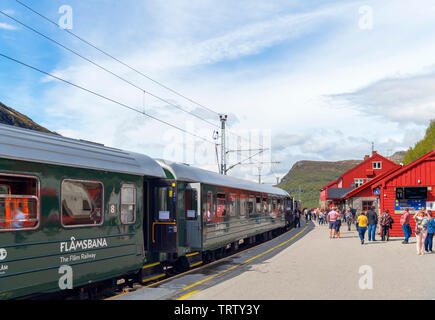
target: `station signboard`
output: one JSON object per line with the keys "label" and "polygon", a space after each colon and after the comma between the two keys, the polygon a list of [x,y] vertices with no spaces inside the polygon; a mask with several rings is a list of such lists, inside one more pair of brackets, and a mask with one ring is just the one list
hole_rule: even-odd
{"label": "station signboard", "polygon": [[410,213],[416,213],[416,211],[421,210],[425,210],[426,206],[426,201],[424,200],[395,200],[395,214],[403,214],[406,207],[407,208],[408,208]]}

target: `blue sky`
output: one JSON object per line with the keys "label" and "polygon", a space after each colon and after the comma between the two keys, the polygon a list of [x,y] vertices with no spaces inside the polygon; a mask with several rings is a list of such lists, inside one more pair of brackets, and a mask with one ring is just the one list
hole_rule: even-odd
{"label": "blue sky", "polygon": [[[282,177],[297,160],[327,160],[360,159],[369,152],[373,140],[377,151],[384,155],[406,149],[422,138],[430,119],[435,117],[435,45],[433,41],[435,26],[435,2],[427,0],[412,3],[404,0],[368,1],[258,1],[254,0],[228,1],[196,0],[152,1],[148,0],[106,1],[51,0],[37,1],[21,0],[57,22],[61,17],[59,7],[69,5],[73,11],[73,32],[81,36],[164,84],[217,111],[230,114],[230,130],[246,138],[263,130],[265,144],[273,150],[263,155],[263,161],[281,161],[279,165],[263,167],[266,181],[274,182],[276,176]],[[97,141],[107,145],[190,163],[215,171],[215,147],[211,144],[203,144],[159,123],[0,58],[0,101],[27,115],[40,124],[67,136]],[[211,140],[213,128],[150,96],[143,97],[141,92],[40,37],[0,14],[0,52],[8,55],[132,106],[144,109],[151,114]],[[202,116],[219,125],[216,117],[91,49],[40,18],[13,0],[3,0],[0,9],[151,92]],[[232,174],[255,180],[257,169],[255,164],[236,168]],[[367,21],[367,8],[371,11],[370,28],[360,24]],[[238,147],[234,136],[229,136],[231,149]],[[243,154],[229,159],[230,165],[247,155]],[[248,148],[246,140],[242,140],[241,147]]]}

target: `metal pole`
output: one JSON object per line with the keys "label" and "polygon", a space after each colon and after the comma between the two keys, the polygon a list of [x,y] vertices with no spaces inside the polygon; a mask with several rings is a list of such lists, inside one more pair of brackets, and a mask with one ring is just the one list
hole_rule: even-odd
{"label": "metal pole", "polygon": [[225,175],[227,174],[226,165],[226,141],[225,128],[225,124],[227,120],[227,115],[220,115],[221,127],[221,173]]}
{"label": "metal pole", "polygon": [[258,174],[259,178],[259,182],[257,183],[261,184],[261,170],[262,168],[261,163],[258,167],[259,175]]}

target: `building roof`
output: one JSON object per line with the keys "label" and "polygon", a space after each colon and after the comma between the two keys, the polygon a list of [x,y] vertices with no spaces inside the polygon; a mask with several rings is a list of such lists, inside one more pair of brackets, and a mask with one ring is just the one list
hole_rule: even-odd
{"label": "building roof", "polygon": [[68,138],[53,134],[47,133],[0,124],[0,157],[10,159],[50,164],[116,172],[164,178],[165,176],[164,171],[157,162],[148,156],[105,146],[100,144]]}
{"label": "building roof", "polygon": [[371,157],[367,158],[360,163],[353,167],[349,169],[342,174],[335,180],[326,185],[320,189],[318,190],[321,191],[327,188],[331,188],[329,187],[334,184],[340,182],[338,181],[344,177],[344,176],[357,169],[365,164],[369,161],[373,161],[371,160],[375,157],[379,157],[383,160],[387,161],[393,164],[399,168],[399,165],[398,165],[392,161],[384,157],[375,151],[374,151]]}
{"label": "building roof", "polygon": [[287,192],[277,187],[270,186],[270,185],[261,184],[229,176],[198,168],[189,166],[189,165],[159,159],[157,162],[165,169],[169,170],[176,180],[191,182],[197,182],[206,184],[215,185],[257,192],[283,196],[290,196]]}
{"label": "building roof", "polygon": [[363,190],[364,190],[377,182],[382,179],[396,171],[400,169],[401,167],[399,166],[389,170],[369,181],[354,189],[350,192],[345,195],[345,198],[349,198],[357,194]]}
{"label": "building roof", "polygon": [[423,156],[411,163],[405,166],[401,167],[400,166],[400,170],[398,170],[391,174],[385,177],[372,186],[372,190],[373,189],[387,182],[406,171],[418,165],[428,159],[432,157],[435,157],[435,150],[432,150],[432,151]]}
{"label": "building roof", "polygon": [[318,190],[321,191],[325,189],[328,188],[334,184],[338,183],[339,178],[338,178],[333,181],[324,186],[320,189]]}
{"label": "building roof", "polygon": [[327,199],[340,199],[346,196],[347,193],[353,190],[353,188],[328,188],[328,192]]}
{"label": "building roof", "polygon": [[339,179],[353,171],[364,165],[368,162],[373,160],[374,157],[378,157],[382,158],[383,161],[386,161],[391,163],[395,165],[395,166],[399,166],[397,164],[390,160],[384,157],[375,151],[373,151],[372,156],[366,159],[357,165],[349,169],[341,175]]}

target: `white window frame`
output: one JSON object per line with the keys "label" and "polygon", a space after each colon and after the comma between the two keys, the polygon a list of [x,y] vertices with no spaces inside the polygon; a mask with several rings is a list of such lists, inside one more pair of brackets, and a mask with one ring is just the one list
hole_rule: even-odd
{"label": "white window frame", "polygon": [[[59,199],[60,203],[60,218],[62,227],[68,229],[72,228],[95,227],[99,227],[103,225],[105,220],[105,199],[104,194],[105,196],[105,190],[104,185],[101,181],[87,180],[77,179],[71,178],[67,178],[61,181],[61,190]],[[101,222],[98,224],[92,224],[72,225],[68,225],[64,224],[63,217],[62,195],[63,195],[62,191],[62,187],[64,183],[69,181],[84,183],[91,183],[100,184],[102,188],[102,209],[101,207],[102,213],[101,211],[102,217]]]}
{"label": "white window frame", "polygon": [[364,184],[364,179],[362,178],[355,178],[355,188],[359,188],[358,187]]}
{"label": "white window frame", "polygon": [[[137,189],[135,185],[130,183],[124,183],[126,184],[121,184],[120,197],[120,202],[119,215],[121,223],[121,224],[126,225],[134,224],[136,222],[137,210]],[[122,220],[122,212],[121,214],[122,209],[122,205],[134,205],[134,218],[132,222],[124,223]],[[125,188],[133,189],[134,190],[134,194],[133,199],[134,197],[134,203],[123,203],[122,200],[122,190]]]}
{"label": "white window frame", "polygon": [[374,170],[378,170],[382,169],[382,161],[375,161],[377,162],[372,162],[372,167]]}

